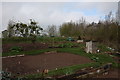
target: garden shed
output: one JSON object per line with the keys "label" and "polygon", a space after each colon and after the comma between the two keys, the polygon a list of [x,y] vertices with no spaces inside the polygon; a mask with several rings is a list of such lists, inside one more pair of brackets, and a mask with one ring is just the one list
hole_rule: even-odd
{"label": "garden shed", "polygon": [[90,41],[86,41],[86,53],[96,53],[97,49],[97,45],[96,47],[97,42],[96,41],[92,41],[88,40]]}

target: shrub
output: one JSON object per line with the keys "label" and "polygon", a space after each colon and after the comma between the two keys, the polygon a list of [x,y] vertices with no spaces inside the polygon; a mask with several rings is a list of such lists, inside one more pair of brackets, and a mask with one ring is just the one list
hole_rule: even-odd
{"label": "shrub", "polygon": [[60,44],[56,47],[65,48],[70,48],[78,45],[74,44],[75,43],[63,43],[65,44]]}
{"label": "shrub", "polygon": [[14,52],[19,52],[23,50],[21,46],[15,46],[9,49],[11,50],[9,51]]}

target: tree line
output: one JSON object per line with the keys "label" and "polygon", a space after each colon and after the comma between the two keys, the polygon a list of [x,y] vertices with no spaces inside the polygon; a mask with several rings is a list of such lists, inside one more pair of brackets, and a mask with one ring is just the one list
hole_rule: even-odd
{"label": "tree line", "polygon": [[84,20],[86,19],[81,18],[78,22],[73,22],[73,21],[65,23],[63,23],[60,27],[60,32],[61,36],[70,37],[79,37],[79,36],[84,40],[93,40],[103,43],[116,49],[120,50],[120,25],[119,26],[118,22],[115,17],[114,18],[111,11],[109,14],[105,16],[105,20],[102,20],[97,23],[93,22],[92,23],[88,23]]}
{"label": "tree line", "polygon": [[[85,19],[82,17],[79,21],[75,22],[71,21],[66,23],[64,23],[59,26],[59,30],[57,30],[56,25],[52,25],[48,26],[47,30],[45,31],[49,33],[49,36],[58,36],[57,34],[61,34],[59,36],[70,37],[81,37],[81,39],[86,40],[95,40],[102,43],[106,44],[113,47],[117,49],[119,48],[120,50],[120,27],[118,23],[118,22],[115,17],[114,18],[111,11],[109,14],[105,16],[105,20],[99,20],[99,22],[97,23],[93,22],[91,23],[87,23]],[[4,38],[9,37],[9,38],[12,37],[16,37],[14,36],[19,37],[17,36],[22,37],[27,37],[36,36],[40,36],[40,32],[44,29],[40,27],[42,26],[39,26],[37,22],[31,19],[30,18],[30,22],[31,23],[27,24],[20,22],[9,21],[7,30],[5,30],[1,33],[4,33],[2,34]]]}

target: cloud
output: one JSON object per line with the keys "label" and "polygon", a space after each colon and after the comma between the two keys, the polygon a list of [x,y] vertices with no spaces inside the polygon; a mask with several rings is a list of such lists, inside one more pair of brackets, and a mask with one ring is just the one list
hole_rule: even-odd
{"label": "cloud", "polygon": [[118,2],[120,0],[1,0],[4,2]]}
{"label": "cloud", "polygon": [[[6,29],[8,22],[10,19],[14,19],[15,21],[19,21],[18,20],[23,22],[28,23],[29,19],[33,19],[37,21],[44,29],[48,27],[47,26],[52,24],[59,25],[63,23],[63,22],[67,22],[71,20],[75,21],[80,19],[81,17],[85,17],[88,22],[92,22],[93,21],[97,22],[100,18],[100,17],[105,15],[106,14],[111,10],[116,11],[116,4],[118,3],[102,3],[86,2],[82,2],[78,3],[74,2],[70,3],[72,2],[46,2],[48,3],[41,2],[35,3],[37,2],[25,2],[27,3],[19,2],[4,2],[2,5],[2,18],[3,22],[2,27],[3,25],[2,30]],[[94,12],[90,14],[89,13],[90,11]],[[96,10],[95,14],[94,11],[94,10]],[[86,15],[86,13],[88,14],[90,15]]]}
{"label": "cloud", "polygon": [[0,37],[1,37],[2,25],[2,3],[0,1],[0,13],[1,11],[0,18]]}

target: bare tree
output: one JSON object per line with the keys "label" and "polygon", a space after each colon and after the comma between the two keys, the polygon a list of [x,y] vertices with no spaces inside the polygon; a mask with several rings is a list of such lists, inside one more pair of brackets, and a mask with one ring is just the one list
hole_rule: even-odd
{"label": "bare tree", "polygon": [[56,26],[54,25],[50,25],[52,26],[48,26],[47,32],[48,32],[50,36],[56,36],[57,34]]}
{"label": "bare tree", "polygon": [[3,31],[2,32],[2,38],[7,38],[8,36],[8,32],[9,31],[5,30]]}
{"label": "bare tree", "polygon": [[8,26],[7,29],[9,34],[7,35],[10,37],[14,36],[15,32],[14,31],[14,26],[15,22],[13,20],[9,20]]}

